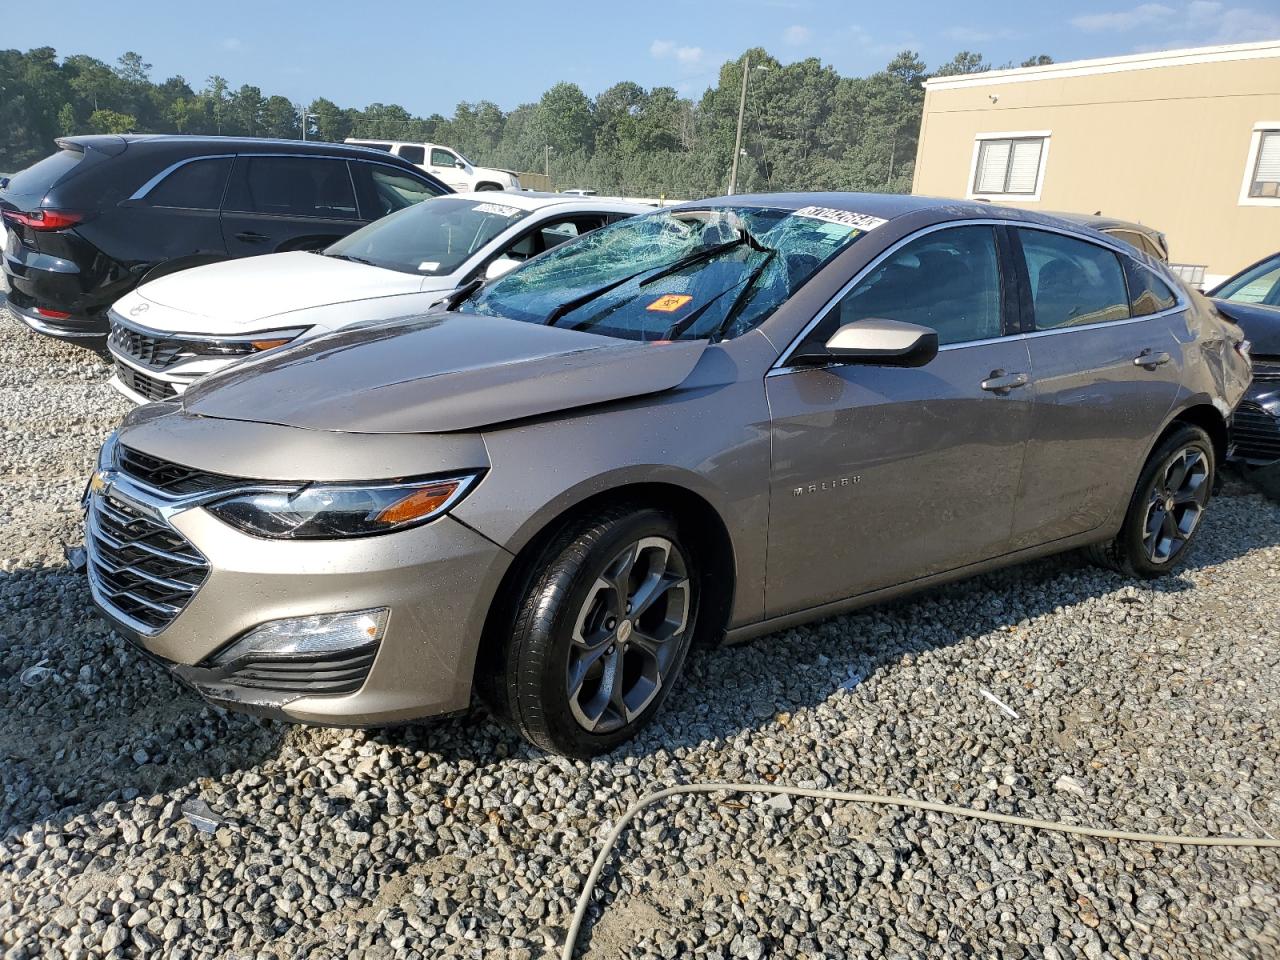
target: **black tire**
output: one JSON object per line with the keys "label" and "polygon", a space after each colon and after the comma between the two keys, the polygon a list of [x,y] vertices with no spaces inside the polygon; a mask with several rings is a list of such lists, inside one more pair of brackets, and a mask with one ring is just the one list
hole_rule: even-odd
{"label": "black tire", "polygon": [[[618,505],[569,526],[553,538],[529,567],[530,574],[506,627],[498,637],[495,661],[478,687],[494,714],[540,749],[584,759],[607,751],[635,735],[657,712],[678,678],[697,624],[700,590],[693,554],[681,543],[675,519],[660,510],[636,505]],[[671,585],[653,592],[657,599],[640,614],[623,616],[607,631],[609,620],[594,616],[599,604],[607,615],[618,593],[600,585],[619,569],[613,565],[634,545],[636,558],[626,576],[648,573],[662,551],[659,540],[672,546],[661,561],[673,570]],[[653,634],[665,632],[668,619],[679,619],[683,607],[683,628],[658,645],[662,652],[661,669],[646,648],[655,638],[648,635],[655,615],[665,618]],[[613,707],[611,677],[635,679],[634,715]],[[584,696],[593,707],[603,695],[607,701],[596,730],[584,726]],[[641,684],[654,682],[646,673],[651,666],[660,680],[652,691]],[[605,636],[613,638],[590,644],[574,640],[575,633],[592,640]],[[570,696],[576,679],[578,696]],[[683,575],[684,588],[673,579]],[[600,675],[587,679],[597,666]],[[639,609],[641,593],[634,594]]]}
{"label": "black tire", "polygon": [[501,191],[504,189],[501,185],[491,182],[482,182],[475,187],[476,192],[485,191]]}
{"label": "black tire", "polygon": [[[1214,446],[1208,434],[1199,426],[1183,423],[1171,430],[1152,452],[1143,468],[1131,499],[1119,534],[1110,541],[1086,548],[1091,561],[1129,576],[1148,579],[1160,577],[1175,569],[1185,560],[1202,525],[1203,515],[1211,497],[1216,474]],[[1199,477],[1194,490],[1198,511],[1192,518],[1182,498],[1173,496],[1167,488],[1178,458],[1183,455],[1197,457],[1202,465],[1189,468],[1178,484],[1179,488]],[[1178,529],[1177,536],[1165,536],[1166,529]],[[1158,525],[1159,533],[1151,532]]]}

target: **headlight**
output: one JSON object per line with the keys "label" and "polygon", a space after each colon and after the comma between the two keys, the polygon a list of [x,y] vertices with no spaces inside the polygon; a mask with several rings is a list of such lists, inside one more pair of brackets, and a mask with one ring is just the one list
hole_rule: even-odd
{"label": "headlight", "polygon": [[270,490],[238,494],[211,504],[206,508],[224,522],[253,535],[278,539],[326,539],[367,536],[396,531],[424,523],[445,513],[469,490],[478,475],[472,474],[452,478],[369,484],[311,484],[296,490]]}
{"label": "headlight", "polygon": [[224,356],[250,356],[288,344],[307,331],[309,327],[292,328],[263,331],[242,336],[211,338],[200,342],[198,350],[199,355]]}

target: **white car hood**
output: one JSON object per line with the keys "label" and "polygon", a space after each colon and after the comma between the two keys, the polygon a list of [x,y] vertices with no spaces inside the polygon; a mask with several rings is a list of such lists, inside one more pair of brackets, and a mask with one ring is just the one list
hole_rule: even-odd
{"label": "white car hood", "polygon": [[[142,285],[135,294],[122,300],[115,309],[127,318],[153,328],[220,334],[261,328],[261,321],[315,307],[401,296],[450,285],[446,278],[428,278],[305,252],[288,252],[227,261],[177,272]],[[168,309],[157,311],[137,308],[145,302]]]}

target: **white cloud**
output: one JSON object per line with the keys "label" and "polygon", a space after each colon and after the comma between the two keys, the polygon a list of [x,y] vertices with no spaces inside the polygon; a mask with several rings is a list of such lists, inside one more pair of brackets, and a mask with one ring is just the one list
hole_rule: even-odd
{"label": "white cloud", "polygon": [[650,47],[650,55],[656,59],[673,59],[684,65],[696,65],[702,61],[704,54],[702,47],[681,45],[673,41],[665,40],[654,40]]}
{"label": "white cloud", "polygon": [[784,31],[783,38],[784,42],[793,46],[801,46],[807,44],[812,38],[812,31],[809,27],[801,25],[791,25]]}
{"label": "white cloud", "polygon": [[1176,11],[1172,8],[1159,3],[1147,3],[1125,10],[1083,15],[1072,18],[1070,23],[1082,31],[1092,32],[1128,31],[1164,21],[1176,15]]}
{"label": "white cloud", "polygon": [[[1076,16],[1070,21],[1073,26],[1085,32],[1132,32],[1140,29],[1148,32],[1143,45],[1145,49],[1160,48],[1170,43],[1190,45],[1242,42],[1272,39],[1280,34],[1280,16],[1245,6],[1229,7],[1217,0],[1191,0],[1181,6],[1171,6],[1161,3],[1146,3],[1133,7],[1104,13]],[[1159,42],[1152,43],[1152,34]]]}

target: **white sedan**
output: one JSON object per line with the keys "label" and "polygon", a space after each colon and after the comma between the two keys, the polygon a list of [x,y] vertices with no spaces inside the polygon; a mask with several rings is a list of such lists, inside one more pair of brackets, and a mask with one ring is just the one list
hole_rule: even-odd
{"label": "white sedan", "polygon": [[111,331],[108,344],[116,365],[112,385],[139,404],[178,396],[198,378],[247,356],[357,323],[420,314],[471,281],[498,277],[527,259],[588,231],[653,208],[624,201],[550,194],[481,192],[447,195],[418,203],[366,226],[322,251],[272,254],[191,268],[144,284],[114,304],[109,313]]}

